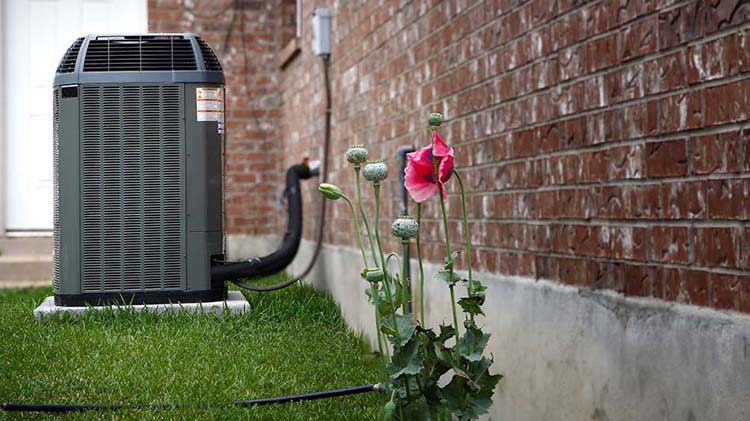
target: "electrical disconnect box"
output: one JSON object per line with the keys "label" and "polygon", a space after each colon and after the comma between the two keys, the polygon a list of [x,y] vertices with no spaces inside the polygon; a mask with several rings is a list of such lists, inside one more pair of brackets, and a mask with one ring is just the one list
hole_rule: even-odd
{"label": "electrical disconnect box", "polygon": [[331,12],[327,9],[318,9],[314,12],[312,21],[313,35],[313,50],[317,56],[329,56],[331,53]]}

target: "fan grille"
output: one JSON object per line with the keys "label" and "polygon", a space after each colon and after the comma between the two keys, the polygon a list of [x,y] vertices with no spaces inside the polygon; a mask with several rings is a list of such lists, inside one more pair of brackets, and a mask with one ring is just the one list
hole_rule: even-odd
{"label": "fan grille", "polygon": [[83,72],[140,71],[168,71],[193,70],[197,69],[195,54],[190,40],[182,36],[166,35],[138,35],[134,36],[101,36],[89,41],[84,60]]}

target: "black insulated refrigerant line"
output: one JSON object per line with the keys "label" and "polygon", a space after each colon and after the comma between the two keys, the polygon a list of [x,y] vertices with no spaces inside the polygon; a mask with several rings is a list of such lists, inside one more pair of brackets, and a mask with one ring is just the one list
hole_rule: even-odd
{"label": "black insulated refrigerant line", "polygon": [[211,279],[218,281],[233,281],[243,278],[256,278],[275,274],[285,269],[291,262],[298,250],[302,233],[302,204],[300,180],[307,179],[312,176],[310,168],[305,164],[298,164],[292,166],[287,170],[285,192],[288,204],[288,212],[287,229],[280,247],[270,254],[262,257],[253,258],[247,261],[237,262],[223,262],[215,261],[211,268]]}
{"label": "black insulated refrigerant line", "polygon": [[[306,165],[294,165],[287,170],[286,185],[285,192],[288,204],[288,216],[287,229],[280,248],[267,256],[252,258],[246,261],[238,262],[213,261],[211,271],[211,279],[219,281],[230,281],[241,288],[257,292],[267,292],[286,288],[303,279],[311,272],[322,248],[325,223],[326,200],[320,199],[318,234],[313,256],[302,274],[286,281],[274,285],[266,286],[252,285],[240,280],[245,279],[255,279],[274,274],[283,270],[292,262],[296,255],[301,241],[302,231],[302,201],[299,181],[315,175]],[[320,183],[327,182],[331,129],[331,93],[329,73],[330,56],[322,55],[322,61],[325,90],[325,120],[324,143],[322,170],[320,176]]]}
{"label": "black insulated refrigerant line", "polygon": [[209,408],[234,406],[243,407],[297,402],[344,396],[377,391],[381,390],[379,384],[367,384],[360,386],[303,394],[246,400],[237,400],[231,403],[207,403],[161,404],[41,404],[7,403],[0,404],[0,409],[7,412],[35,412],[56,413],[79,412],[98,410],[115,410],[164,409],[175,409],[195,407],[200,408]]}

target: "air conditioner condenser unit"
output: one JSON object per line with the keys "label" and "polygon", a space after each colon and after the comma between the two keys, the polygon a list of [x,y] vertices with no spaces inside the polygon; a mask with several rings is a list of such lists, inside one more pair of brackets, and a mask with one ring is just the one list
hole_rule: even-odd
{"label": "air conditioner condenser unit", "polygon": [[77,39],[64,55],[55,75],[53,96],[54,124],[54,252],[53,283],[56,306],[75,306],[87,304],[190,302],[223,300],[227,292],[224,281],[211,281],[211,260],[223,258],[222,170],[224,131],[224,74],[218,59],[206,42],[194,34],[141,34],[137,35],[90,35]]}

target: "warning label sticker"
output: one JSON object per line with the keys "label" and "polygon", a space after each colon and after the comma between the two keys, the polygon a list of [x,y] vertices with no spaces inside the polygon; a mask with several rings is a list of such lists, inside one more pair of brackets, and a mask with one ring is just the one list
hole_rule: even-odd
{"label": "warning label sticker", "polygon": [[220,123],[224,121],[224,91],[222,88],[214,87],[203,87],[201,88],[196,88],[197,121],[215,121]]}

